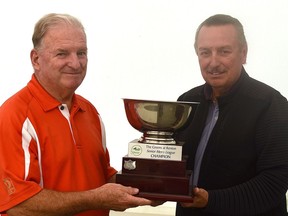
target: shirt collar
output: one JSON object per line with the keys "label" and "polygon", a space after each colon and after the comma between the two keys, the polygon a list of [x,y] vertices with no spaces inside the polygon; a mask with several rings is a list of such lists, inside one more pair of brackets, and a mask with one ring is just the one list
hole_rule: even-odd
{"label": "shirt collar", "polygon": [[[42,108],[45,112],[57,108],[61,105],[61,103],[49,94],[41,85],[34,74],[33,73],[31,80],[28,82],[27,86],[31,93],[38,102]],[[81,104],[81,101],[78,100],[75,94],[74,93],[73,98],[72,106],[77,107],[80,109],[84,110],[84,108]]]}

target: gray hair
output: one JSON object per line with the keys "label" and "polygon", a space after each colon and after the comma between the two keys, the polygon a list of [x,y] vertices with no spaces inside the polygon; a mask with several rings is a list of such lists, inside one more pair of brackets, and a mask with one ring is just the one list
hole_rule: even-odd
{"label": "gray hair", "polygon": [[34,31],[32,38],[33,45],[35,49],[39,48],[41,45],[42,40],[46,32],[53,27],[58,25],[61,24],[65,24],[78,27],[83,30],[84,33],[86,37],[86,35],[84,27],[81,22],[77,18],[67,14],[50,13],[44,16],[35,24]]}
{"label": "gray hair", "polygon": [[195,40],[194,45],[195,50],[197,50],[197,41],[199,33],[199,32],[203,26],[214,26],[229,25],[233,25],[235,28],[237,32],[240,44],[242,47],[247,46],[247,43],[243,27],[239,20],[231,16],[223,14],[217,14],[208,18],[201,23],[197,29],[195,36]]}

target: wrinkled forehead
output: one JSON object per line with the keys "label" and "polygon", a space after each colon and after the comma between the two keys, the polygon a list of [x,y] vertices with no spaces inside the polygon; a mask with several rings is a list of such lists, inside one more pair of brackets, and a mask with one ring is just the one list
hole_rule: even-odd
{"label": "wrinkled forehead", "polygon": [[218,47],[230,45],[237,46],[240,44],[240,40],[237,31],[233,25],[214,25],[212,26],[202,26],[202,27],[199,31],[198,36],[196,39],[195,44],[198,48],[203,46],[207,47],[212,46],[220,46]]}
{"label": "wrinkled forehead", "polygon": [[43,37],[40,45],[42,48],[48,45],[50,46],[53,44],[66,44],[75,45],[80,44],[78,45],[86,46],[86,35],[82,28],[76,27],[78,26],[74,26],[63,24],[55,26],[54,26],[48,29]]}

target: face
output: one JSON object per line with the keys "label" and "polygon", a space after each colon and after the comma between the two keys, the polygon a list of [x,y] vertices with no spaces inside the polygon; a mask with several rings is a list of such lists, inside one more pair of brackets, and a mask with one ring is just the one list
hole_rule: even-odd
{"label": "face", "polygon": [[86,74],[88,58],[87,57],[87,51],[86,38],[85,34],[81,29],[65,25],[59,25],[47,31],[44,37],[39,49],[31,51],[31,59],[35,74],[38,80],[45,89],[53,96],[60,101],[73,98],[72,96],[83,80]]}
{"label": "face", "polygon": [[222,95],[229,90],[238,79],[240,77],[242,65],[246,62],[247,51],[247,47],[242,47],[239,42],[236,29],[233,25],[223,25],[219,26],[204,26],[200,29],[197,41],[196,42],[196,50],[202,75],[205,81],[212,86],[213,92],[216,97]]}

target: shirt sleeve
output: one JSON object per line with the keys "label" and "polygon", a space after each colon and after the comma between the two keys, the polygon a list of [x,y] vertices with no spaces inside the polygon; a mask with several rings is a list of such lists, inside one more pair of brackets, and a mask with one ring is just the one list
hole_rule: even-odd
{"label": "shirt sleeve", "polygon": [[0,213],[18,204],[31,197],[40,191],[41,191],[39,170],[37,154],[35,151],[35,142],[29,133],[25,128],[24,124],[25,120],[21,119],[21,114],[16,115],[6,110],[4,116],[4,112],[1,108],[0,115],[0,186]]}

